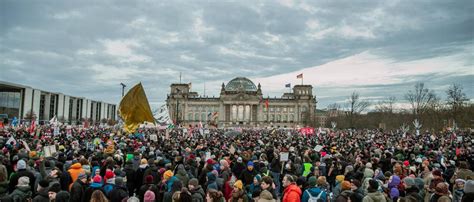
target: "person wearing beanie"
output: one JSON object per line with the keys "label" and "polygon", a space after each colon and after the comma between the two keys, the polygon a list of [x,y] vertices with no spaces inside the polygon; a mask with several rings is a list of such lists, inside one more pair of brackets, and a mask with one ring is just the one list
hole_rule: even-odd
{"label": "person wearing beanie", "polygon": [[25,161],[22,159],[21,159],[16,163],[17,172],[10,177],[9,186],[9,191],[10,193],[14,191],[15,190],[18,183],[19,178],[23,177],[25,176],[29,178],[29,184],[30,188],[33,188],[35,183],[36,179],[35,175],[30,171],[27,169],[27,165]]}
{"label": "person wearing beanie", "polygon": [[345,178],[345,176],[343,175],[337,175],[335,178],[335,185],[333,189],[332,190],[334,196],[336,197],[340,194],[342,190],[341,189],[341,185]]}
{"label": "person wearing beanie", "polygon": [[91,197],[93,192],[97,190],[101,191],[104,195],[106,195],[104,190],[103,187],[103,180],[101,176],[99,175],[95,175],[92,182],[89,186],[85,191],[85,201],[90,201]]}
{"label": "person wearing beanie", "polygon": [[248,197],[246,196],[245,191],[243,188],[243,182],[241,180],[237,180],[234,184],[234,187],[231,195],[231,199],[230,201],[234,202],[241,201],[246,202],[248,201]]}
{"label": "person wearing beanie", "polygon": [[212,189],[219,190],[217,184],[216,179],[217,181],[217,179],[216,175],[212,172],[208,172],[207,175],[207,179],[206,177],[207,181],[207,190]]}
{"label": "person wearing beanie", "polygon": [[167,192],[170,192],[172,190],[173,184],[175,181],[179,181],[179,179],[175,176],[174,175],[172,171],[171,170],[167,170],[163,175],[163,178],[162,183],[165,184],[166,184],[167,190]]}
{"label": "person wearing beanie", "polygon": [[192,200],[194,202],[202,202],[205,200],[206,196],[204,190],[199,183],[198,179],[194,178],[193,178],[189,180],[188,185],[188,189],[191,194]]}
{"label": "person wearing beanie", "polygon": [[87,176],[84,171],[78,175],[77,179],[73,184],[71,188],[70,194],[70,198],[71,202],[81,202],[85,200],[85,192],[88,186],[87,183]]}
{"label": "person wearing beanie", "polygon": [[80,173],[85,173],[85,171],[82,167],[81,163],[77,162],[77,163],[72,164],[68,171],[69,174],[71,178],[71,183],[69,185],[69,189],[71,189],[73,184],[77,179]]}
{"label": "person wearing beanie", "polygon": [[244,170],[240,175],[238,179],[241,179],[245,187],[246,186],[252,184],[254,178],[257,174],[256,170],[254,168],[254,163],[251,161],[250,160],[247,164],[247,169]]}
{"label": "person wearing beanie", "polygon": [[421,194],[420,196],[420,190],[417,185],[414,178],[408,177],[407,177],[403,179],[403,183],[405,188],[405,196],[408,197],[416,199],[418,201],[423,201],[423,198]]}
{"label": "person wearing beanie", "polygon": [[435,193],[431,196],[430,201],[430,202],[447,201],[451,201],[451,199],[449,197],[449,191],[448,184],[444,182],[440,182],[442,183],[438,183],[435,188]]}
{"label": "person wearing beanie", "polygon": [[49,202],[49,196],[48,191],[49,185],[49,181],[45,180],[42,180],[38,183],[37,194],[33,199],[33,202]]}
{"label": "person wearing beanie", "polygon": [[189,182],[189,178],[188,174],[185,169],[184,166],[185,165],[180,164],[177,169],[177,174],[175,175],[183,184],[183,186],[187,187],[187,186]]}
{"label": "person wearing beanie", "polygon": [[105,175],[104,178],[104,183],[103,187],[105,195],[108,196],[110,192],[115,186],[115,175],[113,171],[109,170],[107,170]]}
{"label": "person wearing beanie", "polygon": [[388,183],[388,187],[390,190],[390,198],[394,201],[396,201],[400,195],[398,188],[398,187],[401,182],[400,177],[396,175],[392,175],[394,176],[391,176]]}
{"label": "person wearing beanie", "polygon": [[260,185],[261,183],[262,178],[261,176],[257,174],[254,178],[253,183],[249,186],[247,186],[247,194],[251,199],[255,198],[259,196],[262,190]]}
{"label": "person wearing beanie", "polygon": [[153,191],[149,190],[147,190],[144,195],[144,200],[142,201],[147,202],[155,202],[155,193]]}
{"label": "person wearing beanie", "polygon": [[362,189],[362,185],[360,181],[356,179],[352,179],[351,182],[351,190],[353,193],[350,197],[351,201],[355,202],[360,201],[362,201],[364,197],[364,191]]}
{"label": "person wearing beanie", "polygon": [[465,184],[464,185],[464,194],[461,201],[464,202],[474,201],[474,180],[467,180]]}
{"label": "person wearing beanie", "polygon": [[354,193],[351,190],[351,183],[348,181],[343,181],[341,184],[341,192],[340,194],[336,196],[336,202],[346,202],[350,200],[350,196]]}
{"label": "person wearing beanie", "polygon": [[387,202],[387,200],[384,195],[380,192],[378,190],[380,185],[379,184],[376,180],[370,179],[372,180],[369,180],[368,194],[364,197],[362,201],[365,202]]}
{"label": "person wearing beanie", "polygon": [[119,176],[118,176],[116,177],[115,178],[115,185],[112,190],[111,190],[107,196],[108,199],[110,199],[110,201],[121,201],[129,196],[124,180],[125,179]]}
{"label": "person wearing beanie", "polygon": [[301,201],[303,202],[307,202],[311,199],[314,198],[319,199],[323,201],[327,201],[327,189],[326,191],[323,187],[319,186],[319,183],[323,184],[322,180],[318,179],[314,176],[313,176],[308,179],[308,184],[309,188],[303,192],[302,198]]}
{"label": "person wearing beanie", "polygon": [[48,190],[49,200],[57,202],[69,202],[70,200],[70,196],[69,192],[61,190],[61,186],[59,183],[55,182],[53,182],[50,186]]}
{"label": "person wearing beanie", "polygon": [[[126,186],[128,190],[129,194],[129,197],[133,196],[133,194],[137,188],[137,185],[139,185],[137,181],[141,181],[140,180],[136,178],[137,173],[134,168],[132,160],[127,160],[124,167],[123,171],[125,172],[125,176],[127,180],[126,182]],[[142,183],[143,181],[143,175],[141,179]]]}
{"label": "person wearing beanie", "polygon": [[27,176],[23,176],[18,179],[18,183],[16,186],[16,187],[13,192],[9,195],[13,201],[25,201],[28,199],[32,200],[31,199],[32,195],[33,194],[30,186],[30,181],[28,177]]}

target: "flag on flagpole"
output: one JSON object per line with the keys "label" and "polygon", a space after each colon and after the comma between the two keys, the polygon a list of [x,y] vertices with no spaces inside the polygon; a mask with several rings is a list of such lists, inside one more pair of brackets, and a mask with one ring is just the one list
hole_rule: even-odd
{"label": "flag on flagpole", "polygon": [[291,88],[291,83],[289,83],[284,85],[286,86],[284,87]]}
{"label": "flag on flagpole", "polygon": [[269,103],[269,99],[266,99],[265,102],[265,106],[268,111]]}
{"label": "flag on flagpole", "polygon": [[141,83],[139,83],[130,89],[127,93],[122,99],[119,105],[119,113],[124,122],[124,128],[127,133],[133,133],[139,125],[146,121],[151,122],[155,121],[150,108],[145,92]]}
{"label": "flag on flagpole", "polygon": [[296,78],[300,79],[301,78],[302,80],[303,76],[303,73],[300,74],[296,76],[298,77]]}
{"label": "flag on flagpole", "polygon": [[36,122],[36,118],[33,118],[29,129],[29,133],[31,134],[35,132]]}
{"label": "flag on flagpole", "polygon": [[49,121],[50,126],[51,125],[57,125],[58,123],[56,115]]}
{"label": "flag on flagpole", "polygon": [[18,121],[17,117],[14,117],[11,124],[12,124],[12,126],[16,127],[18,125]]}

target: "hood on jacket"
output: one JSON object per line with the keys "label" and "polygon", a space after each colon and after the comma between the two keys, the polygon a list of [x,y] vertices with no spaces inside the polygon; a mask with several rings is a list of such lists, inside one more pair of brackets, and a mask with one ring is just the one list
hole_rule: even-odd
{"label": "hood on jacket", "polygon": [[400,177],[395,175],[393,175],[390,182],[389,182],[388,186],[389,188],[393,188],[397,187],[400,183]]}
{"label": "hood on jacket", "polygon": [[71,164],[70,169],[82,169],[82,165],[80,163],[76,163],[72,165]]}
{"label": "hood on jacket", "polygon": [[367,197],[371,199],[373,200],[371,201],[385,201],[385,196],[380,192],[371,192],[373,193],[369,193],[364,197]]}
{"label": "hood on jacket", "polygon": [[266,200],[272,200],[273,198],[272,192],[271,194],[268,190],[265,190],[260,193],[260,198]]}

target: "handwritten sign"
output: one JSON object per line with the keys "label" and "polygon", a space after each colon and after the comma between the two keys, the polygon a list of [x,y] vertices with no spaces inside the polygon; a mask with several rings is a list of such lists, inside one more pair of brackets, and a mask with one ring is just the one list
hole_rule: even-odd
{"label": "handwritten sign", "polygon": [[285,162],[289,160],[289,153],[287,152],[281,152],[280,155],[280,161]]}

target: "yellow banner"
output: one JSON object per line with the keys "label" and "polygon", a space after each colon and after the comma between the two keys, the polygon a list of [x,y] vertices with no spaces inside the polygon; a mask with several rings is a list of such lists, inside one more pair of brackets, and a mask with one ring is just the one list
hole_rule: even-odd
{"label": "yellow banner", "polygon": [[127,93],[122,99],[120,103],[119,109],[119,113],[124,122],[124,130],[128,133],[133,133],[139,126],[141,124],[145,121],[154,122],[154,119],[143,87],[140,82],[127,92]]}

